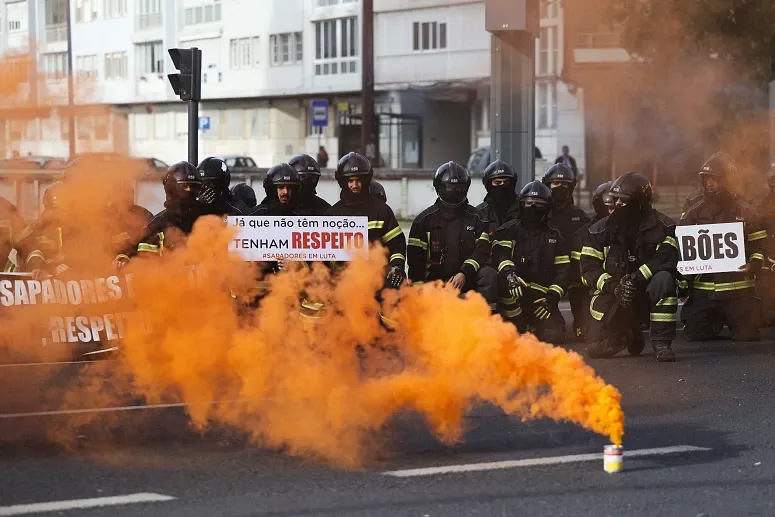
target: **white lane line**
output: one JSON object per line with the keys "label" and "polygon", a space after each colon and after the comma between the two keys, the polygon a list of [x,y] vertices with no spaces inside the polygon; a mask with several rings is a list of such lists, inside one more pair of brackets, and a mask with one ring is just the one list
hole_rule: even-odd
{"label": "white lane line", "polygon": [[[66,361],[42,362],[20,363],[10,363],[0,364],[0,368],[30,367],[51,366],[61,366],[79,364],[85,364],[89,363],[96,364],[94,360],[83,360],[81,361]],[[112,359],[104,359],[99,363],[116,362],[116,360]]]}
{"label": "white lane line", "polygon": [[215,401],[200,403],[173,403],[125,406],[94,408],[68,409],[33,412],[0,414],[0,420],[5,419],[67,415],[98,413],[130,411],[177,408],[196,406],[209,406],[221,404],[230,404],[245,403],[250,401],[250,399],[244,399],[242,400],[231,400]]}
{"label": "white lane line", "polygon": [[[455,465],[389,471],[383,472],[383,475],[397,477],[416,477],[443,474],[527,467],[535,466],[597,461],[602,461],[604,455],[601,453],[571,455],[552,457],[492,462]],[[675,454],[690,452],[699,452],[712,450],[709,448],[686,445],[624,451],[624,457],[639,457]]]}
{"label": "white lane line", "polygon": [[58,512],[69,510],[76,510],[108,506],[113,506],[157,502],[164,502],[174,500],[174,497],[155,493],[138,493],[129,495],[62,501],[58,501],[42,503],[24,504],[10,506],[0,507],[0,516],[13,516],[30,514],[35,513]]}

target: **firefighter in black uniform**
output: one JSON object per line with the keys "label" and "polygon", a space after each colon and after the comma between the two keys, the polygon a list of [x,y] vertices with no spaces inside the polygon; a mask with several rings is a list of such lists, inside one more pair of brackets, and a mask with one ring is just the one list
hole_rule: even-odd
{"label": "firefighter in black uniform", "polygon": [[716,157],[705,163],[699,173],[703,186],[704,196],[693,204],[680,219],[679,225],[707,225],[721,223],[743,222],[745,237],[745,250],[747,261],[737,272],[702,274],[689,276],[690,295],[682,310],[681,319],[685,325],[684,336],[690,340],[709,340],[717,337],[726,322],[735,341],[759,341],[760,305],[755,290],[756,285],[755,274],[761,269],[764,259],[764,246],[768,233],[752,209],[735,199],[730,190],[733,171],[732,163],[721,157]]}
{"label": "firefighter in black uniform", "polygon": [[[334,204],[325,215],[334,216],[368,216],[368,239],[370,243],[380,242],[388,249],[388,264],[384,284],[385,288],[399,289],[406,277],[406,240],[402,230],[389,206],[369,194],[369,189],[373,176],[373,170],[368,159],[358,153],[350,152],[339,160],[335,173],[335,178],[341,188],[340,201]],[[302,316],[310,318],[317,318],[324,305],[305,300],[302,306]],[[383,317],[383,323],[390,326]]]}
{"label": "firefighter in black uniform", "polygon": [[512,167],[504,161],[496,160],[487,166],[483,174],[482,180],[487,193],[482,203],[476,207],[484,213],[488,223],[488,231],[491,235],[496,229],[512,219],[518,218],[519,204],[516,188],[518,183],[518,176]]}
{"label": "firefighter in black uniform", "polygon": [[289,159],[288,164],[297,172],[301,182],[301,188],[299,194],[298,205],[296,210],[299,215],[310,216],[320,216],[326,213],[331,206],[327,201],[317,196],[316,190],[321,174],[319,166],[315,159],[310,156],[305,154],[301,154]]}
{"label": "firefighter in black uniform", "polygon": [[231,178],[227,164],[221,158],[209,157],[201,161],[197,168],[202,185],[197,200],[204,206],[205,214],[217,215],[238,216],[247,214],[250,210],[245,203],[235,198],[230,191],[229,187]]}
{"label": "firefighter in black uniform", "polygon": [[257,205],[257,200],[255,192],[253,188],[245,183],[240,183],[230,188],[230,192],[233,198],[244,203],[248,209],[254,209]]}
{"label": "firefighter in black uniform", "polygon": [[[589,216],[580,208],[574,204],[573,195],[577,182],[575,172],[563,164],[556,164],[545,171],[542,180],[543,184],[552,190],[550,220],[553,226],[558,229],[570,247],[572,245],[575,234],[579,229],[590,221]],[[589,299],[588,290],[582,285],[577,261],[573,261],[569,269],[568,288],[568,295],[574,320],[573,324],[574,334],[577,339],[583,339],[583,331]]]}
{"label": "firefighter in black uniform", "polygon": [[434,205],[423,211],[415,218],[409,233],[407,253],[408,276],[412,284],[443,280],[462,292],[477,290],[495,312],[497,300],[497,273],[494,268],[486,265],[490,254],[490,241],[485,216],[481,211],[468,204],[467,195],[471,182],[470,173],[462,166],[454,162],[447,162],[436,171],[433,183],[438,198]]}
{"label": "firefighter in black uniform", "polygon": [[[685,201],[682,211],[682,217],[688,210],[691,207],[704,197],[705,190],[702,184],[700,187],[691,192]],[[721,151],[717,151],[703,164],[703,168],[710,163],[722,161],[728,163],[734,173],[736,168],[732,159],[729,155]],[[729,192],[737,200],[740,200],[740,193],[736,192]]]}
{"label": "firefighter in black uniform", "polygon": [[679,256],[674,221],[652,208],[653,193],[649,180],[641,174],[630,172],[619,177],[612,183],[610,194],[617,201],[614,212],[591,226],[582,250],[580,263],[582,276],[585,282],[594,292],[590,305],[591,316],[588,320],[587,355],[591,358],[611,357],[626,348],[633,355],[639,355],[645,346],[642,332],[636,331],[644,321],[650,321],[650,336],[655,359],[661,362],[676,360],[671,344],[676,332],[677,294],[676,290],[677,266]]}
{"label": "firefighter in black uniform", "polygon": [[119,186],[119,190],[113,198],[108,203],[108,212],[114,217],[117,224],[112,226],[120,226],[110,231],[113,235],[111,239],[115,254],[114,265],[118,268],[122,267],[136,251],[138,243],[145,233],[146,226],[153,218],[153,214],[145,208],[135,204],[135,186],[126,181],[122,181]]}
{"label": "firefighter in black uniform", "polygon": [[170,166],[163,179],[163,185],[165,193],[165,209],[159,213],[148,223],[144,237],[137,246],[137,256],[148,255],[163,256],[165,251],[181,247],[185,244],[185,239],[191,231],[197,218],[205,214],[205,208],[197,199],[203,187],[199,170],[193,165],[187,162],[179,162]]}
{"label": "firefighter in black uniform", "polygon": [[[6,199],[0,196],[0,262],[4,267],[4,272],[17,272],[22,271],[33,272],[33,277],[38,278],[45,269],[44,256],[35,235],[34,227],[28,225],[16,207]],[[16,252],[16,264],[10,261],[9,255],[14,248]]]}
{"label": "firefighter in black uniform", "polygon": [[281,163],[269,169],[263,182],[266,198],[248,215],[257,216],[285,216],[312,215],[310,214],[298,214],[298,208],[300,201],[300,192],[302,188],[302,180],[296,170],[287,163]]}
{"label": "firefighter in black uniform", "polygon": [[387,204],[387,198],[384,186],[380,183],[374,180],[372,180],[370,184],[369,190],[369,194]]}
{"label": "firefighter in black uniform", "polygon": [[761,220],[765,222],[768,236],[765,242],[765,259],[763,267],[756,280],[757,293],[762,301],[762,309],[765,326],[772,326],[775,322],[775,162],[770,167],[767,177],[769,192],[759,204],[757,210]]}
{"label": "firefighter in black uniform", "polygon": [[515,324],[520,332],[531,331],[540,339],[557,344],[563,343],[565,339],[565,322],[558,308],[558,302],[565,294],[570,263],[567,245],[560,233],[549,221],[552,191],[539,181],[533,181],[524,186],[519,195],[520,219],[510,221],[495,231],[492,247],[492,258],[500,276],[500,295],[504,318]]}

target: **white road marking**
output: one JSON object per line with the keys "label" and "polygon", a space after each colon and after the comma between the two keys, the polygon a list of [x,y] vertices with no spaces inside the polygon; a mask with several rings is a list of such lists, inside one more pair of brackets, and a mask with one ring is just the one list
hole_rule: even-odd
{"label": "white road marking", "polygon": [[[398,477],[415,477],[442,474],[492,470],[535,466],[597,461],[603,462],[603,455],[602,451],[598,453],[527,459],[480,463],[443,466],[390,471],[383,472],[383,475]],[[624,450],[624,457],[641,457],[708,451],[712,449],[688,445],[679,445],[667,447],[634,450],[630,451]]]}
{"label": "white road marking", "polygon": [[97,413],[131,411],[176,408],[195,406],[208,406],[222,404],[230,404],[245,403],[250,401],[250,399],[244,399],[240,400],[231,400],[215,401],[199,403],[171,403],[123,406],[96,408],[67,409],[46,411],[18,413],[8,413],[4,414],[0,413],[0,420],[5,419],[51,416]]}
{"label": "white road marking", "polygon": [[[0,364],[0,368],[32,367],[49,366],[59,366],[79,364],[97,364],[92,360],[82,360],[80,361],[66,361],[42,362],[20,363],[12,363]],[[100,363],[117,362],[115,359],[105,359],[100,361]]]}
{"label": "white road marking", "polygon": [[75,510],[109,506],[113,506],[133,504],[170,501],[175,499],[174,497],[155,493],[138,493],[129,495],[62,501],[58,501],[42,503],[24,504],[10,506],[0,507],[0,516],[10,516],[23,515],[35,513],[58,512],[69,510]]}

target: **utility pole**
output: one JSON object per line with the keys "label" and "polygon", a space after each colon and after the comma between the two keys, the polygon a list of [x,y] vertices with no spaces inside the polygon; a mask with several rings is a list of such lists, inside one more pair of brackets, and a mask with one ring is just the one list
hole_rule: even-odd
{"label": "utility pole", "polygon": [[176,69],[181,72],[177,74],[168,74],[168,79],[175,93],[184,101],[188,101],[188,162],[195,166],[198,164],[198,109],[201,98],[201,69],[202,51],[195,46],[189,49],[175,48],[168,50],[170,56]]}
{"label": "utility pole", "polygon": [[374,111],[374,9],[373,0],[362,0],[362,91],[361,100],[362,112],[361,121],[362,125],[361,132],[361,151],[372,162],[376,161]]}
{"label": "utility pole", "polygon": [[512,165],[518,173],[520,185],[535,180],[535,42],[539,34],[539,0],[485,0],[485,29],[491,33],[491,62],[490,109],[492,160],[500,159]]}
{"label": "utility pole", "polygon": [[67,58],[68,98],[68,109],[69,115],[68,119],[69,129],[68,147],[69,151],[69,160],[75,159],[76,153],[75,115],[74,102],[73,57],[72,34],[71,11],[71,2],[68,0],[66,7],[67,10],[66,15],[67,46]]}

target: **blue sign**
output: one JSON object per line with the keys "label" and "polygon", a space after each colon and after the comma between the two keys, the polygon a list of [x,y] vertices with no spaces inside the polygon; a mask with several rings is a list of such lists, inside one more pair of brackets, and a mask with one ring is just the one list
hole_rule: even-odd
{"label": "blue sign", "polygon": [[312,126],[319,127],[324,127],[328,125],[328,101],[325,99],[312,99],[311,103],[312,121]]}
{"label": "blue sign", "polygon": [[211,120],[209,116],[200,116],[198,120],[198,126],[199,130],[209,130],[211,126]]}

